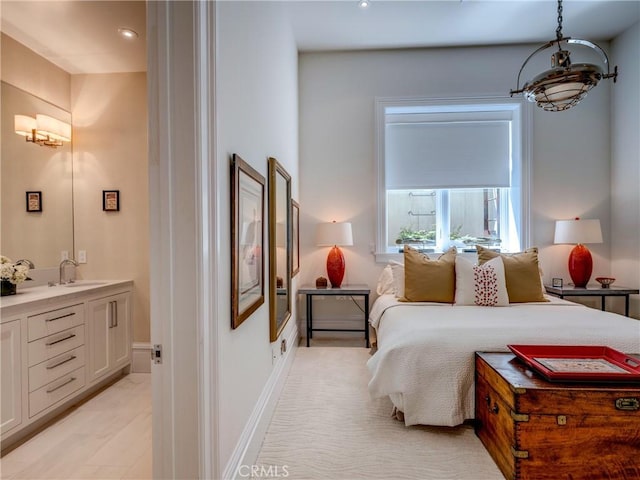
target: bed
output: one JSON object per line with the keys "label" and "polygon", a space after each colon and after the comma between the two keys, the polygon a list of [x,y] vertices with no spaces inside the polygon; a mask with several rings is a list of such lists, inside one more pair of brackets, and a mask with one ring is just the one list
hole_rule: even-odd
{"label": "bed", "polygon": [[506,344],[605,345],[629,353],[640,353],[640,321],[545,295],[540,302],[512,303],[501,307],[435,302],[402,302],[394,293],[386,293],[379,296],[372,307],[369,320],[377,335],[377,350],[366,364],[372,376],[368,387],[371,396],[375,398],[388,396],[397,410],[403,412],[405,425],[456,426],[474,417],[474,351],[509,351]]}

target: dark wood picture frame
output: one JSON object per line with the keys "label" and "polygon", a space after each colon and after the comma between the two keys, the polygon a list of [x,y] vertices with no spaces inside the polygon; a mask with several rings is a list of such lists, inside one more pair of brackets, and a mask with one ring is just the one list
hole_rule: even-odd
{"label": "dark wood picture frame", "polygon": [[292,277],[295,277],[299,273],[300,269],[300,262],[299,239],[299,227],[300,207],[298,202],[292,199],[291,203],[292,209],[292,214],[291,212],[292,220]]}
{"label": "dark wood picture frame", "polygon": [[552,280],[552,287],[559,288],[563,288],[563,279],[554,277]]}
{"label": "dark wood picture frame", "polygon": [[103,211],[120,211],[120,194],[119,190],[103,190]]}
{"label": "dark wood picture frame", "polygon": [[26,191],[26,212],[42,212],[42,191]]}
{"label": "dark wood picture frame", "polygon": [[231,275],[232,286],[231,303],[232,307],[231,324],[232,329],[236,328],[265,302],[264,287],[264,224],[265,202],[265,178],[254,169],[237,154],[233,154],[231,165]]}

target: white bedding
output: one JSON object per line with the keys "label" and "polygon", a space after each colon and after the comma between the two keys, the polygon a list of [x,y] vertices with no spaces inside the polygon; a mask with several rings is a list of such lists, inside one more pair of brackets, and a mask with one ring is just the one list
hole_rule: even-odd
{"label": "white bedding", "polygon": [[403,411],[406,425],[424,424],[429,425],[454,426],[474,417],[474,351],[509,351],[506,344],[531,344],[606,345],[628,353],[640,353],[640,321],[619,315],[590,308],[553,297],[548,297],[550,302],[515,304],[503,307],[460,306],[432,303],[401,303],[391,294],[380,296],[373,305],[370,316],[370,324],[377,330],[378,348],[367,364],[372,377],[369,383],[369,392],[373,398],[389,396],[397,408]]}

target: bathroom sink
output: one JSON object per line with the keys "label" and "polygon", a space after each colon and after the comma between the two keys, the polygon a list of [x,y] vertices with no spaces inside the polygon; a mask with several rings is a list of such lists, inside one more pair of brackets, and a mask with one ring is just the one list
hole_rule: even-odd
{"label": "bathroom sink", "polygon": [[69,283],[62,285],[63,287],[70,288],[86,287],[91,286],[97,286],[104,285],[108,282],[98,281],[79,281],[77,282]]}

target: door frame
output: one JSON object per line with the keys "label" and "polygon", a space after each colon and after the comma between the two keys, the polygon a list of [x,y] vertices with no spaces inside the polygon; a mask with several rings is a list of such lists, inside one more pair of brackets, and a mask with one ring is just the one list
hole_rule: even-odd
{"label": "door frame", "polygon": [[216,183],[215,61],[216,3],[195,1],[171,2],[151,2],[147,3],[149,188],[150,214],[150,286],[151,342],[162,345],[162,364],[152,364],[153,478],[220,478],[217,379],[218,364],[217,331],[217,247],[218,243]]}

